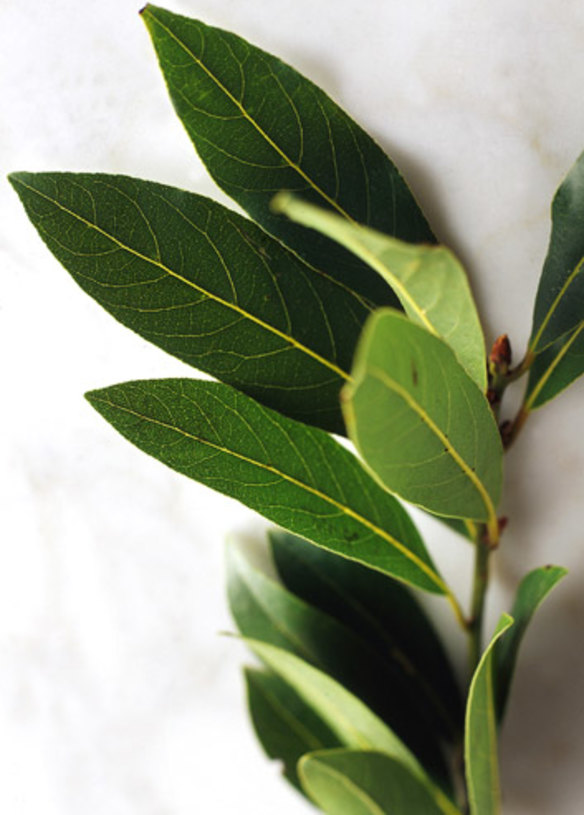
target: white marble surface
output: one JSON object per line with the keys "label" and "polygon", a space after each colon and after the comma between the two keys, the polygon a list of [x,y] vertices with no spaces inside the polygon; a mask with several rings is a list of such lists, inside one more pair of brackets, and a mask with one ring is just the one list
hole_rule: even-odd
{"label": "white marble surface", "polygon": [[[18,815],[181,815],[194,812],[299,814],[308,810],[262,758],[246,721],[238,666],[244,655],[236,644],[216,634],[230,627],[223,590],[222,541],[230,529],[262,529],[262,524],[240,507],[169,472],[122,442],[82,400],[84,390],[126,379],[188,373],[183,366],[120,327],[83,295],[50,257],[27,222],[11,189],[0,183],[2,295],[0,309],[3,385],[0,407],[1,460],[0,633],[0,811]],[[172,8],[236,31],[291,62],[325,88],[388,149],[401,166],[438,231],[466,260],[490,338],[506,330],[520,353],[528,336],[532,301],[547,240],[549,201],[563,174],[584,147],[584,7],[579,0],[490,0],[449,0],[294,2],[215,0],[174,0]],[[187,187],[219,197],[172,113],[134,0],[103,0],[99,3],[0,1],[1,170],[65,169],[122,172]],[[532,419],[509,461],[506,506],[512,522],[497,561],[490,620],[506,605],[516,580],[526,569],[550,561],[568,565],[572,573],[536,621],[526,644],[502,745],[506,815],[580,815],[584,807],[584,556],[584,427],[582,382]],[[426,523],[440,562],[458,581],[467,567],[467,551]]]}

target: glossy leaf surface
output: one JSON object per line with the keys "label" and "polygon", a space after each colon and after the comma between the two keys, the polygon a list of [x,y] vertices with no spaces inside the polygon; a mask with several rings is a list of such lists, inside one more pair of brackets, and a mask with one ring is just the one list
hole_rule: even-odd
{"label": "glossy leaf surface", "polygon": [[452,350],[442,341],[394,310],[379,310],[368,321],[357,351],[354,369],[354,381],[343,390],[345,414],[349,434],[369,468],[386,488],[407,500],[437,514],[496,523],[496,510],[502,486],[502,447],[498,429],[486,399],[458,362]]}
{"label": "glossy leaf surface", "polygon": [[503,614],[498,624],[492,639],[484,653],[475,672],[470,686],[467,704],[465,731],[465,768],[471,815],[500,815],[500,794],[495,689],[497,680],[494,675],[493,654],[496,643],[513,623],[513,619],[507,614]]}
{"label": "glossy leaf surface", "polygon": [[283,583],[295,594],[338,620],[365,640],[391,664],[411,696],[411,701],[419,710],[428,726],[436,727],[445,738],[455,739],[462,728],[462,703],[456,679],[439,637],[426,614],[411,592],[398,582],[355,562],[340,558],[289,533],[274,530],[270,535],[275,564]]}
{"label": "glossy leaf surface", "polygon": [[481,390],[486,391],[486,354],[483,335],[476,307],[464,269],[452,252],[444,246],[412,245],[358,224],[352,223],[334,213],[307,203],[283,192],[275,198],[274,207],[296,222],[319,231],[339,243],[369,265],[390,285],[408,316],[432,333],[444,339],[455,352],[462,365]]}
{"label": "glossy leaf surface", "polygon": [[283,766],[283,775],[302,792],[297,772],[297,764],[302,755],[308,752],[342,745],[339,739],[314,711],[293,689],[276,675],[268,671],[246,668],[245,675],[249,711],[256,734],[266,753],[270,758],[282,760]]}
{"label": "glossy leaf surface", "polygon": [[387,755],[377,752],[336,749],[312,753],[302,758],[299,765],[299,774],[303,787],[320,809],[329,815],[435,815],[455,815],[461,812],[445,798],[438,803],[428,788],[401,763]]}
{"label": "glossy leaf surface", "polygon": [[262,406],[243,394],[223,384],[183,379],[169,379],[126,383],[90,393],[86,396],[93,406],[124,436],[141,449],[176,470],[240,501],[281,526],[341,555],[354,559],[432,592],[443,593],[445,589],[413,524],[400,504],[369,478],[355,458],[328,434],[282,416]]}
{"label": "glossy leaf surface", "polygon": [[495,649],[496,673],[496,703],[498,716],[501,720],[504,715],[520,646],[529,624],[535,612],[551,590],[567,573],[566,569],[554,566],[545,566],[534,570],[527,574],[520,583],[511,612],[514,624],[511,630],[497,645]]}
{"label": "glossy leaf surface", "polygon": [[281,61],[235,35],[148,4],[142,14],[154,44],[173,104],[200,156],[216,182],[250,214],[252,218],[318,268],[339,279],[376,304],[396,303],[390,289],[370,268],[338,246],[318,234],[309,232],[270,211],[270,199],[280,190],[291,190],[346,217],[366,224],[410,242],[433,242],[433,234],[401,175],[379,146],[318,87]]}
{"label": "glossy leaf surface", "polygon": [[376,712],[418,757],[429,772],[448,788],[449,774],[443,757],[435,727],[423,716],[416,694],[411,691],[411,677],[407,676],[403,666],[397,667],[395,660],[388,659],[368,641],[327,613],[300,599],[252,565],[236,543],[232,542],[228,548],[228,594],[231,612],[241,634],[247,637],[269,643],[295,654],[334,678]]}
{"label": "glossy leaf surface", "polygon": [[174,356],[232,385],[285,414],[335,432],[344,432],[339,403],[339,390],[348,377],[356,342],[369,311],[358,297],[334,281],[313,270],[252,223],[209,199],[174,188],[121,176],[47,173],[36,174],[20,173],[10,177],[30,217],[48,247],[72,275],[79,285],[122,323]]}
{"label": "glossy leaf surface", "polygon": [[536,298],[530,347],[532,351],[538,353],[562,336],[577,327],[584,318],[584,153],[576,162],[557,191],[552,206],[552,228],[549,246]]}

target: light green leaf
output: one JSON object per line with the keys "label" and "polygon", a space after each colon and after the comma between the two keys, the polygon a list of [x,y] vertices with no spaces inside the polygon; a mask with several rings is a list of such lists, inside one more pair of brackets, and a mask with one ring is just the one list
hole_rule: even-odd
{"label": "light green leaf", "polygon": [[428,727],[437,727],[446,740],[457,740],[464,724],[462,702],[456,678],[441,641],[428,616],[409,590],[394,580],[352,561],[338,557],[295,536],[281,531],[272,531],[270,537],[275,563],[284,585],[297,596],[338,620],[365,640],[392,665],[395,673],[403,678],[403,686],[409,693],[411,706],[417,707]]}
{"label": "light green leaf", "polygon": [[298,771],[302,785],[319,808],[330,815],[411,815],[460,815],[460,811],[448,799],[442,799],[438,802],[429,789],[399,761],[380,752],[339,749],[331,749],[308,754],[300,760]]}
{"label": "light green leaf", "polygon": [[270,211],[270,199],[280,190],[291,190],[314,203],[327,206],[349,220],[353,219],[412,243],[433,242],[432,232],[400,173],[376,143],[320,89],[283,62],[233,34],[175,14],[149,4],[141,13],[151,36],[173,104],[199,154],[215,181],[251,215],[257,222],[321,270],[350,286],[377,305],[396,303],[390,289],[369,267],[328,239],[307,231]]}
{"label": "light green leaf", "polygon": [[357,295],[307,265],[248,220],[201,196],[150,182],[119,176],[58,173],[17,173],[10,177],[31,219],[46,244],[84,290],[126,326],[178,358],[230,384],[280,412],[338,433],[345,432],[339,405],[339,390],[348,378],[355,346],[369,310]]}
{"label": "light green leaf", "polygon": [[354,457],[328,434],[282,416],[265,408],[243,394],[219,383],[180,379],[168,379],[125,383],[89,393],[88,400],[118,431],[139,448],[176,470],[240,501],[276,523],[326,548],[432,592],[444,593],[447,589],[437,573],[415,528],[403,508],[368,477]]}
{"label": "light green leaf", "polygon": [[359,699],[326,674],[286,651],[255,640],[245,640],[251,649],[270,669],[295,690],[305,703],[315,710],[317,714],[346,746],[355,749],[380,751],[398,760],[417,778],[431,786],[430,781],[416,758],[393,732]]}
{"label": "light green leaf", "polygon": [[512,630],[497,645],[495,649],[496,679],[495,696],[498,717],[501,721],[504,715],[512,681],[519,649],[527,628],[535,612],[551,590],[567,573],[566,569],[554,566],[545,566],[536,569],[527,574],[519,585],[511,613],[514,623]]}
{"label": "light green leaf", "polygon": [[502,614],[492,639],[484,653],[474,674],[470,687],[467,705],[465,729],[465,767],[471,815],[500,815],[500,797],[495,698],[496,679],[493,674],[493,653],[495,645],[513,623],[513,619],[508,614]]}
{"label": "light green leaf", "polygon": [[284,213],[295,222],[318,231],[339,243],[369,265],[390,285],[408,316],[414,321],[446,341],[455,352],[461,364],[483,392],[487,389],[486,354],[483,335],[475,304],[464,269],[452,252],[444,246],[412,245],[358,224],[350,222],[334,213],[304,202],[287,193],[282,193],[274,198],[273,207],[275,211]]}
{"label": "light green leaf", "polygon": [[502,487],[502,447],[499,433],[491,410],[484,396],[460,365],[451,349],[442,341],[394,310],[387,309],[376,312],[368,321],[357,350],[353,381],[343,391],[345,417],[349,433],[370,470],[387,489],[407,500],[437,514],[487,522],[496,537],[497,531],[496,509]]}
{"label": "light green leaf", "polygon": [[529,345],[531,353],[538,353],[581,324],[584,317],[584,223],[584,152],[578,159],[557,191],[552,206],[552,228],[549,246],[535,302],[532,333]]}
{"label": "light green leaf", "polygon": [[315,712],[291,687],[272,672],[256,669],[246,668],[244,672],[246,682],[248,705],[255,732],[268,757],[283,761],[283,774],[298,790],[302,791],[297,772],[297,764],[302,755],[310,751],[341,746],[340,740]]}
{"label": "light green leaf", "polygon": [[524,409],[528,413],[542,406],[561,392],[584,373],[584,320],[582,320],[574,330],[564,335],[554,343],[536,356],[530,370]]}
{"label": "light green leaf", "polygon": [[[228,594],[231,611],[239,630],[243,636],[269,643],[297,655],[338,681],[379,715],[416,755],[432,775],[449,787],[449,776],[434,723],[422,715],[416,696],[411,690],[412,677],[394,660],[386,659],[384,653],[335,618],[298,598],[250,564],[248,559],[233,541],[228,548]],[[331,554],[333,560],[341,559]]]}

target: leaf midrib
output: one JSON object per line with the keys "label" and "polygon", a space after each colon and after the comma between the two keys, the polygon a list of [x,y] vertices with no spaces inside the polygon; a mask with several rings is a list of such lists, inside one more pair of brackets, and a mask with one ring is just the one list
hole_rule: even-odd
{"label": "leaf midrib", "polygon": [[356,223],[353,219],[339,203],[332,198],[295,162],[286,153],[265,131],[249,113],[243,105],[222,83],[205,64],[205,63],[192,52],[185,43],[154,14],[151,7],[147,6],[144,11],[144,15],[148,14],[185,52],[207,75],[238,109],[242,115],[257,131],[284,161],[292,169],[319,195],[332,207],[351,223]]}
{"label": "leaf midrib", "polygon": [[565,356],[584,328],[584,320],[579,323],[572,333],[553,359],[537,383],[534,389],[526,400],[524,407],[524,411],[531,411],[533,405],[542,389],[544,388],[554,371]]}
{"label": "leaf midrib", "polygon": [[495,509],[489,494],[481,480],[455,448],[447,435],[437,426],[428,413],[412,396],[406,389],[381,369],[376,367],[370,367],[368,370],[371,375],[403,399],[406,403],[422,420],[430,430],[439,440],[443,446],[476,489],[484,505],[491,522],[497,523]]}
{"label": "leaf midrib", "polygon": [[[291,730],[295,733],[298,738],[306,744],[309,750],[325,749],[325,744],[306,727],[297,716],[293,715],[288,708],[281,703],[276,694],[272,693],[259,683],[255,685],[256,691],[260,693],[264,699],[265,703],[269,705],[277,716],[287,723]],[[312,711],[314,709],[309,706]]]}
{"label": "leaf midrib", "polygon": [[479,811],[477,804],[477,792],[474,774],[471,770],[470,739],[471,717],[471,706],[474,701],[477,686],[483,670],[487,670],[489,674],[485,677],[486,685],[486,691],[492,702],[487,708],[487,725],[489,736],[489,744],[495,747],[489,751],[487,758],[492,782],[490,787],[491,801],[495,805],[495,809],[490,811],[489,815],[498,815],[500,809],[499,766],[496,752],[497,736],[497,727],[494,706],[494,690],[492,670],[492,664],[486,664],[492,660],[493,650],[496,644],[510,627],[513,623],[513,618],[505,614],[501,620],[491,641],[484,652],[472,678],[468,693],[469,706],[465,723],[465,759],[470,803],[473,810]]}
{"label": "leaf midrib", "polygon": [[368,793],[345,774],[338,770],[317,759],[311,759],[320,765],[320,772],[331,777],[338,783],[350,791],[354,796],[358,800],[367,807],[371,815],[388,815]]}
{"label": "leaf midrib", "polygon": [[137,418],[144,422],[148,422],[180,434],[196,442],[207,446],[219,452],[232,457],[276,475],[291,484],[312,494],[359,523],[372,532],[385,540],[409,560],[433,582],[443,593],[447,593],[446,586],[433,570],[414,553],[387,532],[360,514],[317,489],[281,471],[272,465],[261,462],[203,438],[197,436],[176,426],[142,414],[130,408],[122,406],[95,394],[91,392],[90,396],[93,401],[99,402],[111,408],[124,412]]}
{"label": "leaf midrib", "polygon": [[572,283],[584,269],[584,257],[582,257],[563,284],[560,290],[554,299],[547,312],[535,336],[529,346],[529,350],[533,353],[537,353],[537,346],[541,339],[550,321]]}
{"label": "leaf midrib", "polygon": [[319,354],[300,342],[295,338],[271,325],[235,304],[223,299],[171,269],[160,261],[147,256],[123,242],[108,232],[67,207],[57,200],[26,183],[20,178],[13,176],[14,180],[30,191],[57,207],[63,212],[114,243],[121,249],[139,259],[160,269],[166,274],[212,300],[229,309],[283,340],[297,349],[311,357],[347,382],[351,381],[351,376],[334,363]]}

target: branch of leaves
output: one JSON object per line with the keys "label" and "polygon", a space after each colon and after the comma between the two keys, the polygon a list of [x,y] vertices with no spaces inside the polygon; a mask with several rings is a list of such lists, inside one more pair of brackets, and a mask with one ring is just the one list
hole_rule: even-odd
{"label": "branch of leaves", "polygon": [[[411,592],[394,581],[350,561],[339,558],[288,534],[274,531],[269,538],[279,581],[264,574],[233,540],[228,549],[229,596],[231,611],[241,633],[265,667],[245,669],[250,714],[259,739],[269,757],[282,761],[284,777],[327,813],[352,815],[413,812],[458,813],[451,784],[448,758],[462,739],[462,703],[456,679],[437,633]],[[561,568],[547,567],[530,572],[520,586],[512,612],[515,622],[510,632],[503,636],[513,617],[504,615],[474,675],[466,705],[464,732],[466,769],[472,815],[496,815],[499,811],[497,724],[501,722],[521,639],[536,608],[565,572]]]}

